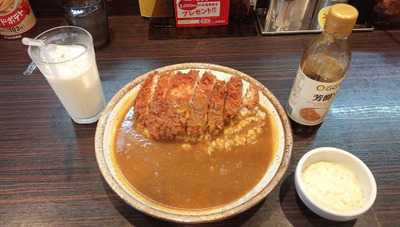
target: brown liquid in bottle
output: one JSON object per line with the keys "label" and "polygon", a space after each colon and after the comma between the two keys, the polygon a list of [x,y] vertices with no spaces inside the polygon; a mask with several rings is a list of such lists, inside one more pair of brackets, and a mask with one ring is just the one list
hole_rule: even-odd
{"label": "brown liquid in bottle", "polygon": [[[350,58],[351,54],[348,45],[344,43],[338,46],[343,46],[344,53],[338,58],[332,57],[333,56],[338,56],[337,50],[330,50],[333,48],[322,48],[327,50],[321,53],[316,53],[312,50],[318,49],[322,46],[329,46],[331,41],[328,40],[332,38],[330,34],[325,34],[321,36],[328,36],[326,37],[321,37],[315,41],[316,43],[312,44],[309,49],[305,51],[304,55],[300,64],[300,67],[305,75],[311,79],[321,82],[328,83],[337,82],[344,78],[346,70],[350,62]],[[314,134],[320,127],[322,123],[312,126],[303,125],[296,122],[291,119],[291,123],[292,127],[294,133],[299,134],[306,136]],[[308,115],[312,120],[312,112],[309,112]],[[342,40],[341,42],[345,42],[348,40]]]}
{"label": "brown liquid in bottle", "polygon": [[299,70],[289,98],[288,114],[292,121],[293,131],[304,133],[312,132],[320,126],[329,110],[330,106],[334,99],[342,81],[345,77],[345,73],[350,63],[351,58],[351,54],[347,39],[349,35],[357,17],[357,12],[355,8],[346,4],[337,4],[332,6],[328,15],[325,30],[321,35],[317,37],[305,51],[301,60]]}

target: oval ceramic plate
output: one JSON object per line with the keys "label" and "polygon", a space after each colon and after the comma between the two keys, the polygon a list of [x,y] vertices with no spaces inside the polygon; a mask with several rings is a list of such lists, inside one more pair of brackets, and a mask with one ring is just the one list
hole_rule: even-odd
{"label": "oval ceramic plate", "polygon": [[132,104],[141,86],[141,84],[152,71],[138,77],[120,90],[110,101],[98,123],[95,140],[96,156],[99,167],[105,179],[111,188],[125,201],[137,209],[152,216],[167,220],[184,223],[198,223],[215,221],[227,218],[244,211],[253,206],[268,195],[271,190],[276,186],[285,173],[289,163],[292,147],[292,136],[289,123],[284,110],[277,99],[273,96],[271,92],[260,83],[246,74],[230,68],[211,64],[193,63],[187,63],[163,67],[155,70],[159,72],[174,70],[186,71],[192,69],[199,70],[201,75],[204,70],[209,70],[221,80],[229,80],[232,74],[241,77],[244,83],[244,90],[251,83],[260,88],[260,104],[267,109],[273,119],[276,137],[276,142],[274,154],[274,158],[263,177],[254,188],[237,200],[222,206],[206,209],[195,210],[175,209],[167,207],[146,198],[129,186],[119,169],[116,167],[114,157],[114,148],[115,134],[119,124]]}

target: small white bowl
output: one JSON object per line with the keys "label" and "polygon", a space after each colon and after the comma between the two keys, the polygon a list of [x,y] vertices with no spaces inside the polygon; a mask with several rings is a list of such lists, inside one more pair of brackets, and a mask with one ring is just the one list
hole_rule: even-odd
{"label": "small white bowl", "polygon": [[[307,152],[300,160],[295,171],[295,185],[297,193],[306,206],[318,215],[324,218],[335,221],[346,221],[351,220],[364,213],[371,208],[376,198],[377,190],[376,182],[370,170],[360,159],[348,152],[341,149],[330,147],[320,147]],[[319,204],[308,195],[304,188],[304,184],[302,178],[303,171],[310,165],[319,161],[324,161],[338,163],[353,171],[358,179],[365,197],[365,203],[361,208],[347,213],[339,213],[326,209]]]}

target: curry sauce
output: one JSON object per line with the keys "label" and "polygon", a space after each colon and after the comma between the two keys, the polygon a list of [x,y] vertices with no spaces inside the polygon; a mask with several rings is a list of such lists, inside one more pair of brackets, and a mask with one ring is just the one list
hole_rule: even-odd
{"label": "curry sauce", "polygon": [[[162,142],[148,139],[136,130],[133,124],[134,111],[131,107],[125,115],[117,130],[115,140],[114,159],[121,173],[131,188],[151,200],[169,207],[187,209],[201,209],[219,206],[235,201],[253,188],[262,178],[271,162],[274,152],[275,144],[274,137],[275,131],[271,116],[266,112],[262,129],[255,140],[244,145],[240,143],[236,146],[230,146],[225,149],[214,149],[210,152],[210,141],[204,141],[194,144],[178,142]],[[230,132],[235,131],[236,136],[222,135],[214,141],[223,141],[223,138],[227,139],[244,138],[232,125],[232,131],[228,127],[225,131]]]}

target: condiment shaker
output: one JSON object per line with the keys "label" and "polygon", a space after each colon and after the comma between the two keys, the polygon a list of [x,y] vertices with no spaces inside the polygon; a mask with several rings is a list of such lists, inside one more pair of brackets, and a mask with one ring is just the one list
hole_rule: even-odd
{"label": "condiment shaker", "polygon": [[64,6],[65,16],[69,24],[72,25],[81,27],[89,31],[93,38],[95,48],[102,47],[108,43],[109,39],[109,34],[108,21],[106,7],[104,0],[70,0],[68,1],[64,1]]}

